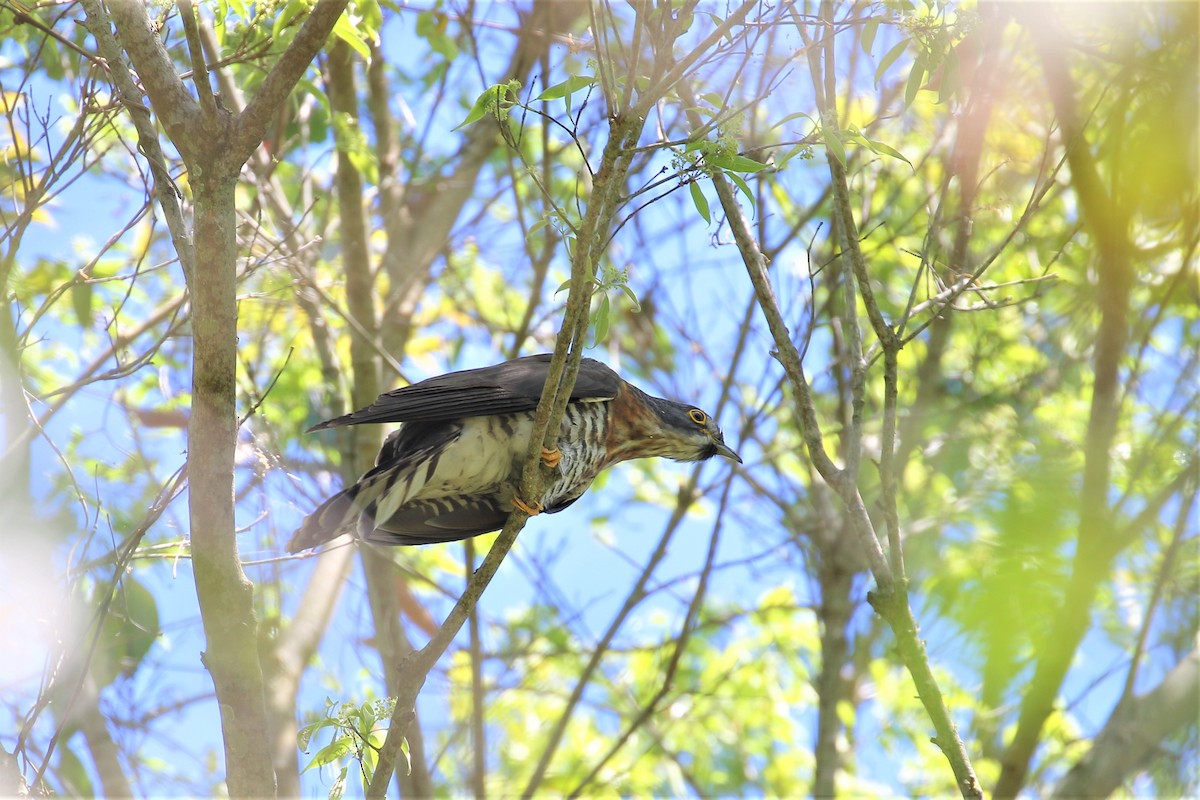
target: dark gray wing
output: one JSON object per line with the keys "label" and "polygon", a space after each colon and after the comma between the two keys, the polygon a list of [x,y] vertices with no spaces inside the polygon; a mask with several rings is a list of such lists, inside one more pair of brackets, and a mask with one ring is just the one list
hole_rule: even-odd
{"label": "dark gray wing", "polygon": [[[314,426],[311,431],[346,425],[395,422],[443,422],[471,417],[513,413],[535,409],[547,377],[551,354],[541,354],[517,359],[488,367],[449,373],[383,394],[367,407]],[[572,400],[608,400],[616,396],[621,380],[617,374],[600,362],[586,358],[581,363],[578,377],[571,395]]]}

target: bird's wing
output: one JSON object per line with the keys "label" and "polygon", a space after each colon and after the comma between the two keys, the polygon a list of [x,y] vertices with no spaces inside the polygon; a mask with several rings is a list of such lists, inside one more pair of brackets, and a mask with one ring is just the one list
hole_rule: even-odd
{"label": "bird's wing", "polygon": [[[370,405],[347,415],[323,422],[309,430],[317,430],[346,425],[395,422],[443,422],[471,417],[514,413],[536,409],[548,373],[551,354],[541,354],[517,359],[493,366],[451,373],[429,379],[383,394]],[[575,401],[608,400],[616,396],[621,380],[609,367],[595,360],[584,358],[570,399]]]}

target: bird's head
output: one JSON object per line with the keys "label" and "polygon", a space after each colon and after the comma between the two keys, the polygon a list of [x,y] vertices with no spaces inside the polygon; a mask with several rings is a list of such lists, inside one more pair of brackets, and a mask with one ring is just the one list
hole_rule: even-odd
{"label": "bird's head", "polygon": [[743,462],[735,451],[725,444],[722,432],[710,415],[697,407],[676,402],[647,396],[648,404],[652,410],[656,425],[648,426],[644,433],[643,445],[648,452],[638,455],[651,455],[664,457],[679,461],[703,461],[718,455],[739,463]]}

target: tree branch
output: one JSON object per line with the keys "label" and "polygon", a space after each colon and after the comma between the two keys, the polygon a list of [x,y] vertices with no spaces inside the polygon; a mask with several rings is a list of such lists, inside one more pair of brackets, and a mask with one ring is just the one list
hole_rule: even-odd
{"label": "tree branch", "polygon": [[[200,107],[176,72],[175,67],[158,34],[152,26],[144,3],[137,0],[110,0],[108,8],[116,25],[117,38],[130,59],[163,127],[185,161],[190,163],[197,157],[203,138],[198,135],[204,126],[204,117]],[[127,105],[142,95],[136,91],[129,93],[124,82],[124,59],[107,48],[103,32],[108,31],[108,21],[98,0],[82,0],[89,19],[95,19],[96,27],[88,26],[97,40],[101,53],[109,63],[110,72]],[[140,142],[145,150],[145,140],[154,140],[157,147],[157,135],[150,127]],[[134,113],[135,124],[142,115]],[[156,160],[150,159],[150,165],[154,168]],[[149,125],[148,110],[144,118]]]}
{"label": "tree branch", "polygon": [[1118,790],[1130,774],[1151,757],[1160,743],[1173,733],[1196,723],[1196,710],[1200,697],[1200,650],[1193,650],[1177,664],[1158,686],[1144,695],[1124,698],[1116,707],[1105,726],[1095,738],[1089,751],[1072,768],[1056,788],[1053,797],[1063,799],[1105,797]]}
{"label": "tree branch", "polygon": [[221,145],[228,150],[230,161],[242,165],[260,145],[281,104],[285,102],[317,53],[322,49],[334,26],[348,4],[348,0],[318,0],[292,41],[268,74],[256,93],[239,116],[231,134],[231,140]]}
{"label": "tree branch", "polygon": [[[170,175],[149,110],[140,100],[142,94],[132,79],[112,30],[112,21],[99,0],[83,0],[82,4],[86,15],[85,25],[96,41],[118,95],[129,112],[138,135],[138,147],[145,156],[155,181],[153,192],[162,209],[174,247],[186,275],[191,275],[194,257],[191,238],[183,218],[179,191]],[[138,63],[145,63],[154,74],[150,82],[169,105],[171,98],[177,98],[182,105],[169,111],[172,126],[185,129],[199,121],[199,109],[192,101],[181,81],[164,78],[158,71],[166,69],[165,75],[174,76],[174,69],[159,39],[150,30],[143,4],[122,0],[115,0],[109,4],[115,15],[123,20],[118,27],[122,45],[128,53],[132,44],[145,52]],[[159,116],[167,128],[167,121],[160,112]],[[148,81],[140,77],[144,86]]]}

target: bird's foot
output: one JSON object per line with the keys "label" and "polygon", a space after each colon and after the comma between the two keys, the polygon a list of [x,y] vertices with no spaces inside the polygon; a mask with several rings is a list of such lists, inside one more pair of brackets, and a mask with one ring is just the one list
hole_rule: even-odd
{"label": "bird's foot", "polygon": [[514,495],[512,501],[513,507],[531,516],[536,515],[544,510],[543,506],[537,503],[527,504],[519,497]]}
{"label": "bird's foot", "polygon": [[544,465],[552,470],[557,467],[561,462],[563,455],[560,449],[556,448],[552,449],[547,449],[543,447],[541,450],[541,458]]}

